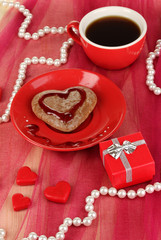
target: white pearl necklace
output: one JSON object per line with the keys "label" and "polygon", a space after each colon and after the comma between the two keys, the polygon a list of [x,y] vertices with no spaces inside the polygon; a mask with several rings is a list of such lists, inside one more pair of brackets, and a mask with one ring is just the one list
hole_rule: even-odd
{"label": "white pearl necklace", "polygon": [[155,95],[160,95],[161,93],[161,88],[157,86],[156,85],[154,82],[154,78],[155,72],[154,68],[153,61],[156,57],[159,57],[161,48],[161,40],[159,40],[161,39],[157,40],[156,45],[154,52],[150,52],[148,57],[146,61],[146,66],[148,73],[146,80],[146,84],[148,85],[150,91],[153,91]]}
{"label": "white pearl necklace", "polygon": [[[10,120],[10,110],[12,102],[17,92],[18,92],[22,85],[24,81],[25,80],[27,67],[31,64],[42,64],[53,65],[58,68],[61,64],[65,64],[67,62],[68,54],[68,50],[73,44],[74,43],[72,38],[69,38],[68,40],[63,43],[61,48],[60,49],[60,59],[58,59],[46,58],[42,56],[39,58],[35,56],[31,58],[25,58],[23,62],[20,65],[20,67],[18,71],[18,77],[16,81],[8,104],[4,114],[0,117],[0,123],[7,122]],[[18,2],[6,1],[0,0],[0,3],[4,6],[14,7],[20,11],[26,18],[25,18],[23,23],[22,23],[18,33],[19,38],[23,38],[26,40],[37,40],[42,37],[50,33],[55,35],[56,33],[61,34],[65,33],[66,31],[66,27],[57,27],[59,28],[46,26],[42,29],[40,29],[36,32],[31,35],[29,32],[25,32],[27,28],[30,23],[33,16],[28,9],[26,9],[24,5],[22,5]]]}
{"label": "white pearl necklace", "polygon": [[[145,197],[146,193],[150,194],[157,190],[157,192],[161,191],[161,182],[157,182],[153,184],[155,185],[150,184],[145,187],[145,189],[143,188],[139,188],[136,193],[136,191],[130,189],[127,193],[124,189],[117,190],[116,188],[112,187],[108,189],[107,187],[103,186],[98,190],[92,190],[91,195],[87,196],[85,200],[86,204],[85,206],[85,210],[88,214],[83,220],[79,217],[74,217],[76,218],[72,219],[68,217],[64,219],[63,223],[59,226],[59,230],[56,234],[55,237],[51,236],[47,238],[44,234],[39,236],[34,232],[29,233],[28,237],[26,238],[21,239],[24,240],[61,240],[65,239],[65,234],[70,226],[73,225],[76,227],[78,227],[82,225],[86,226],[90,226],[91,225],[93,220],[97,218],[97,214],[94,210],[94,203],[95,199],[99,198],[101,195],[104,196],[108,195],[112,197],[117,196],[122,199],[126,197],[130,198],[128,199],[133,199],[137,197],[141,197],[139,198]],[[4,229],[0,229],[0,239],[4,240],[6,233]]]}
{"label": "white pearl necklace", "polygon": [[[98,190],[92,190],[91,195],[86,198],[86,202],[85,209],[87,213],[88,211],[88,216],[83,219],[76,217],[72,220],[71,218],[65,218],[63,222],[59,227],[59,232],[57,232],[55,237],[52,236],[48,238],[44,235],[39,236],[34,232],[30,233],[27,238],[23,238],[23,240],[37,240],[35,239],[44,240],[63,240],[68,229],[72,224],[77,227],[82,225],[87,226],[91,226],[92,222],[97,216],[97,214],[94,210],[94,200],[98,198],[101,195],[117,196],[122,199],[123,198],[128,197],[129,199],[133,199],[137,197],[144,197],[147,193],[151,194],[155,191],[161,191],[161,183],[157,182],[152,185],[151,184],[147,185],[145,189],[139,188],[136,193],[134,190],[130,190],[127,192],[123,189],[118,190],[114,187],[108,188],[103,186]],[[61,64],[65,64],[67,62],[68,52],[68,48],[73,45],[73,41],[70,37],[66,42],[63,43],[60,49],[60,59],[53,60],[51,57],[47,59],[43,56],[39,58],[35,56],[31,58],[25,58],[21,64],[18,73],[18,77],[14,86],[14,88],[8,104],[4,114],[0,118],[0,123],[9,121],[11,104],[16,94],[21,87],[26,76],[25,76],[28,65],[33,64],[42,64],[53,65],[58,68]],[[27,40],[37,40],[45,35],[50,33],[55,34],[57,33],[62,34],[66,32],[66,28],[60,27],[59,28],[46,26],[42,29],[40,29],[36,32],[31,35],[29,32],[25,32],[32,19],[32,15],[28,9],[26,9],[24,5],[22,5],[18,2],[6,1],[0,0],[3,6],[7,6],[14,7],[20,11],[26,17],[24,21],[19,29],[18,36]],[[154,52],[150,52],[148,57],[146,61],[147,65],[148,74],[146,83],[151,91],[154,91],[154,94],[159,95],[161,94],[161,88],[157,87],[154,82],[154,78],[155,72],[153,64],[153,60],[160,55],[161,44],[161,40],[158,40],[156,47]],[[6,235],[6,231],[4,229],[0,229],[0,240],[4,240]]]}

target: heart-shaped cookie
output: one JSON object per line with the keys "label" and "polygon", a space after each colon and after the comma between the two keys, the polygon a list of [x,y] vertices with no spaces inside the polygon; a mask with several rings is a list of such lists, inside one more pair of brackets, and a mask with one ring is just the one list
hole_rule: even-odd
{"label": "heart-shaped cookie", "polygon": [[30,206],[31,202],[30,198],[26,197],[25,197],[21,194],[19,193],[17,193],[13,195],[12,198],[12,202],[14,210],[15,211],[19,211],[25,209],[26,209]]}
{"label": "heart-shaped cookie", "polygon": [[31,185],[35,184],[35,183],[37,179],[37,174],[35,172],[31,171],[31,169],[29,167],[25,166],[21,168],[20,168],[17,175],[16,182],[17,184],[22,186]]}
{"label": "heart-shaped cookie", "polygon": [[65,203],[68,199],[71,189],[71,188],[68,182],[62,181],[59,182],[55,185],[57,186],[50,186],[45,189],[44,194],[47,199],[54,202],[61,203]]}
{"label": "heart-shaped cookie", "polygon": [[79,86],[75,87],[69,88],[63,91],[53,90],[49,90],[41,92],[34,96],[32,100],[32,109],[36,116],[45,122],[52,127],[61,131],[66,132],[70,132],[77,128],[81,123],[85,121],[93,110],[97,102],[97,98],[95,93],[90,89],[86,87]]}

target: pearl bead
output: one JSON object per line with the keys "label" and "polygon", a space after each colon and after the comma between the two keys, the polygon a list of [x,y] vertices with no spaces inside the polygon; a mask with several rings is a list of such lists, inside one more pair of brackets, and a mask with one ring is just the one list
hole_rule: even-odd
{"label": "pearl bead", "polygon": [[117,193],[117,189],[113,187],[109,188],[108,192],[110,196],[115,196]]}
{"label": "pearl bead", "polygon": [[150,194],[154,192],[154,186],[150,184],[146,186],[145,191]]}
{"label": "pearl bead", "polygon": [[38,239],[41,240],[47,240],[47,237],[45,235],[41,235],[41,237],[40,235]]}
{"label": "pearl bead", "polygon": [[57,32],[57,28],[56,27],[52,27],[51,29],[51,33],[54,34],[58,33]]}
{"label": "pearl bead", "polygon": [[44,57],[40,57],[39,60],[40,65],[41,64],[45,64],[46,62],[46,58]]}
{"label": "pearl bead", "polygon": [[47,34],[51,32],[49,31],[51,31],[49,26],[45,26],[44,28],[44,32]]}
{"label": "pearl bead", "polygon": [[155,48],[160,50],[161,48],[161,43],[157,43],[155,47]]}
{"label": "pearl bead", "polygon": [[73,220],[73,225],[76,226],[80,226],[81,224],[81,219],[79,217],[75,217]]}
{"label": "pearl bead", "polygon": [[147,58],[146,63],[149,64],[153,63],[153,60],[151,58]]}
{"label": "pearl bead", "polygon": [[66,233],[68,230],[68,226],[64,224],[61,224],[59,227],[59,231],[62,232]]}
{"label": "pearl bead", "polygon": [[21,25],[21,27],[25,28],[25,30],[28,26],[28,23],[27,22],[23,22]]}
{"label": "pearl bead", "polygon": [[49,240],[56,240],[56,238],[52,236],[47,239]]}
{"label": "pearl bead", "polygon": [[31,39],[31,34],[27,32],[27,34],[26,32],[24,36],[25,40],[27,40]]}
{"label": "pearl bead", "polygon": [[32,61],[33,64],[38,64],[39,62],[39,61],[38,57],[34,56],[31,61]]}
{"label": "pearl bead", "polygon": [[90,196],[87,196],[85,200],[86,203],[92,203],[90,204],[94,203],[94,197]]}
{"label": "pearl bead", "polygon": [[33,17],[31,13],[29,14],[28,14],[27,18],[29,19],[33,19],[31,18]]}
{"label": "pearl bead", "polygon": [[26,8],[23,12],[23,15],[26,16],[31,12],[27,9]]}
{"label": "pearl bead", "polygon": [[155,70],[153,69],[149,69],[148,71],[148,75],[154,75],[155,74]]}
{"label": "pearl bead", "polygon": [[154,184],[154,190],[157,191],[161,191],[161,183],[157,182],[155,183]]}
{"label": "pearl bead", "polygon": [[20,65],[20,68],[26,68],[27,66],[28,65],[24,62],[23,61]]}
{"label": "pearl bead", "polygon": [[52,65],[54,62],[52,58],[48,58],[46,61],[47,66],[48,65]]}
{"label": "pearl bead", "polygon": [[59,231],[56,235],[56,239],[59,240],[63,240],[65,237],[64,233],[60,232]]}
{"label": "pearl bead", "polygon": [[59,34],[63,34],[64,32],[64,28],[63,27],[59,27],[57,31]]}
{"label": "pearl bead", "polygon": [[94,207],[91,203],[87,203],[85,206],[85,210],[88,212],[92,211],[94,208]]}
{"label": "pearl bead", "polygon": [[156,43],[159,44],[161,44],[161,40],[159,38]]}
{"label": "pearl bead", "polygon": [[23,80],[21,79],[17,79],[16,82],[16,84],[22,85],[23,84]]}
{"label": "pearl bead", "polygon": [[119,198],[125,198],[126,196],[126,191],[124,189],[120,189],[117,194]]}
{"label": "pearl bead", "polygon": [[25,28],[21,27],[20,26],[19,31],[21,33],[23,33],[27,30]]}
{"label": "pearl bead", "polygon": [[32,20],[26,17],[24,21],[25,23],[30,24],[31,21]]}
{"label": "pearl bead", "polygon": [[154,66],[152,65],[154,64],[147,64],[146,68],[148,69],[146,70],[152,70]]}
{"label": "pearl bead", "polygon": [[144,197],[146,193],[146,192],[143,188],[139,188],[137,191],[137,195],[140,197]]}
{"label": "pearl bead", "polygon": [[67,53],[67,51],[65,47],[61,47],[60,50],[61,53]]}
{"label": "pearl bead", "polygon": [[41,38],[42,37],[46,34],[45,33],[43,29],[39,29],[41,30],[38,30],[38,34]]}
{"label": "pearl bead", "polygon": [[20,3],[18,2],[17,1],[14,5],[15,8],[19,8],[20,7]]}
{"label": "pearl bead", "polygon": [[60,60],[61,63],[64,64],[67,62],[67,58],[65,57],[61,57]]}
{"label": "pearl bead", "polygon": [[6,235],[6,231],[5,230],[1,228],[0,231],[0,235],[1,237],[5,237]]}
{"label": "pearl bead", "polygon": [[24,238],[21,240],[28,240],[28,238]]}
{"label": "pearl bead", "polygon": [[38,237],[36,233],[35,232],[31,232],[28,237],[29,240],[36,240]]}
{"label": "pearl bead", "polygon": [[153,80],[147,80],[146,83],[146,85],[150,86],[150,85],[154,83]]}
{"label": "pearl bead", "polygon": [[71,218],[65,218],[63,223],[68,226],[71,226],[73,221],[72,220]]}
{"label": "pearl bead", "polygon": [[70,38],[66,41],[71,45],[75,44],[74,43],[73,39],[71,38]]}
{"label": "pearl bead", "polygon": [[150,51],[149,56],[151,59],[155,59],[155,55],[152,51],[151,53]]}
{"label": "pearl bead", "polygon": [[15,91],[13,91],[11,96],[14,97],[17,93],[17,91],[13,90]]}
{"label": "pearl bead", "polygon": [[24,5],[20,5],[19,10],[21,12],[23,12],[25,9]]}
{"label": "pearl bead", "polygon": [[54,62],[54,66],[58,67],[62,64],[61,63],[59,59],[55,59]]}
{"label": "pearl bead", "polygon": [[91,218],[87,217],[86,216],[83,220],[83,224],[86,226],[90,226],[92,222]]}
{"label": "pearl bead", "polygon": [[154,80],[154,75],[147,75],[147,80]]}
{"label": "pearl bead", "polygon": [[157,57],[160,55],[160,49],[155,49],[155,51],[154,52]]}
{"label": "pearl bead", "polygon": [[18,34],[19,38],[23,38],[25,34],[23,32],[19,32]]}
{"label": "pearl bead", "polygon": [[25,74],[26,73],[26,69],[22,68],[21,68],[17,71],[21,74]]}
{"label": "pearl bead", "polygon": [[98,198],[100,196],[100,192],[98,190],[94,190],[91,192],[91,196],[95,198]]}
{"label": "pearl bead", "polygon": [[8,2],[2,2],[2,6],[7,6],[8,4]]}
{"label": "pearl bead", "polygon": [[31,63],[31,59],[29,58],[25,58],[24,61],[27,65],[30,65]]}
{"label": "pearl bead", "polygon": [[20,65],[19,70],[26,72],[26,68],[28,67],[21,66]]}
{"label": "pearl bead", "polygon": [[7,105],[7,109],[9,109],[10,110],[12,102],[14,98],[14,96],[11,96],[9,99],[9,103]]}
{"label": "pearl bead", "polygon": [[127,194],[128,198],[133,199],[136,197],[136,192],[133,190],[129,190]]}
{"label": "pearl bead", "polygon": [[68,55],[67,52],[65,53],[61,53],[60,56],[62,58],[67,58]]}
{"label": "pearl bead", "polygon": [[156,95],[160,95],[161,93],[161,88],[157,87],[156,87],[154,91],[155,96]]}
{"label": "pearl bead", "polygon": [[39,38],[39,34],[37,33],[33,33],[32,36],[33,41],[34,40],[38,40]]}
{"label": "pearl bead", "polygon": [[9,5],[11,7],[15,6],[14,5],[14,3],[13,2],[9,2],[8,6]]}
{"label": "pearl bead", "polygon": [[10,110],[8,109],[6,109],[5,112],[5,114],[9,115],[10,114]]}
{"label": "pearl bead", "polygon": [[153,91],[156,87],[156,84],[154,83],[150,85],[149,86],[149,90]]}
{"label": "pearl bead", "polygon": [[67,48],[69,47],[69,43],[68,42],[64,42],[62,46],[62,47]]}
{"label": "pearl bead", "polygon": [[7,105],[7,108],[10,109],[11,108],[11,104],[13,100],[13,97],[10,97],[9,102]]}
{"label": "pearl bead", "polygon": [[21,73],[22,74],[18,74],[18,78],[21,79],[25,79],[25,74]]}
{"label": "pearl bead", "polygon": [[22,86],[16,85],[15,85],[13,89],[15,89],[13,90],[17,92],[21,87]]}
{"label": "pearl bead", "polygon": [[8,122],[9,120],[9,115],[5,114],[3,114],[2,117],[1,117],[3,122]]}
{"label": "pearl bead", "polygon": [[[12,96],[9,100],[9,104],[8,102],[7,107],[6,109],[10,110],[13,99]],[[11,99],[12,99],[12,100],[11,101]],[[10,106],[9,107],[9,105],[10,105]],[[7,114],[7,113],[6,112],[6,114]],[[9,115],[9,114],[8,113],[8,115]]]}
{"label": "pearl bead", "polygon": [[108,188],[103,186],[100,188],[100,194],[103,195],[107,195],[108,191]]}
{"label": "pearl bead", "polygon": [[92,220],[96,218],[97,217],[97,213],[95,211],[91,211],[89,212],[88,213],[88,218],[89,216]]}

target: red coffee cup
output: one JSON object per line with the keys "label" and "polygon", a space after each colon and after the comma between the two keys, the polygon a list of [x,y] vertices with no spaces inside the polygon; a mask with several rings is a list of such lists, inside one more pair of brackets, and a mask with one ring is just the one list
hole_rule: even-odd
{"label": "red coffee cup", "polygon": [[[108,69],[119,69],[124,68],[128,66],[136,60],[142,50],[146,35],[147,29],[147,25],[145,19],[137,12],[131,9],[123,7],[117,6],[110,6],[96,9],[90,12],[84,16],[80,22],[76,21],[70,22],[67,27],[67,31],[70,37],[76,42],[82,46],[86,54],[90,59],[94,63],[99,66]],[[90,24],[98,19],[106,17],[111,17],[113,16],[126,18],[136,23],[140,29],[140,33],[139,37],[135,40],[127,44],[119,46],[103,46],[95,43],[90,40],[86,37],[86,30]]]}

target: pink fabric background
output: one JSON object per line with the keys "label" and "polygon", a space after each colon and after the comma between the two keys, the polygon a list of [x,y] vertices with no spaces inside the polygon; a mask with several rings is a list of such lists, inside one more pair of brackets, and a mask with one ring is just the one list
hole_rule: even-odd
{"label": "pink fabric background", "polygon": [[[14,128],[11,122],[0,125],[0,227],[7,229],[7,240],[20,239],[28,236],[29,232],[35,231],[39,235],[44,234],[48,236],[55,235],[64,218],[68,216],[72,218],[76,216],[85,217],[86,213],[84,209],[86,196],[94,189],[99,189],[101,185],[111,186],[107,175],[100,160],[98,146],[82,151],[64,153],[44,150],[32,145],[21,137]],[[72,20],[79,20],[88,12],[99,7],[114,5],[129,7],[141,13],[146,19],[148,26],[147,38],[142,52],[137,61],[128,68],[118,71],[108,71],[95,66],[86,56],[81,47],[75,44],[70,52],[68,63],[59,68],[81,68],[101,73],[111,79],[122,91],[127,103],[127,113],[123,124],[113,137],[117,137],[135,132],[141,131],[148,145],[156,164],[156,174],[152,182],[160,181],[161,161],[161,96],[156,96],[149,91],[145,84],[146,74],[145,60],[149,51],[153,51],[157,39],[161,38],[161,2],[157,0],[137,0],[133,1],[121,0],[58,0],[38,0],[27,0],[22,3],[33,13],[34,17],[28,29],[31,33],[45,26],[64,26]],[[138,198],[134,200],[113,198],[108,196],[97,199],[94,207],[99,217],[89,227],[70,227],[65,239],[99,240],[161,240],[161,210],[160,206],[161,198],[161,193],[155,193],[142,199]],[[16,79],[19,64],[26,57],[41,56],[58,58],[61,43],[67,39],[67,35],[48,35],[38,41],[25,41],[17,37],[17,31],[23,19],[23,15],[15,9],[8,9],[0,23],[0,70],[2,94],[0,105],[0,113],[2,114],[6,106]],[[69,182],[72,188],[71,194],[66,204],[58,204],[49,202],[44,198],[43,191],[48,185],[54,185],[60,180],[65,180]],[[28,165],[39,174],[39,179],[36,185],[32,187],[16,187],[15,180],[18,169],[24,165]],[[21,192],[32,199],[32,206],[26,211],[15,213],[12,208],[11,197],[15,192]],[[52,66],[31,65],[27,71],[26,82],[38,75],[57,69]],[[156,64],[156,83],[160,85],[161,59]],[[132,188],[146,187],[146,182]],[[0,4],[0,14],[4,8]]]}

